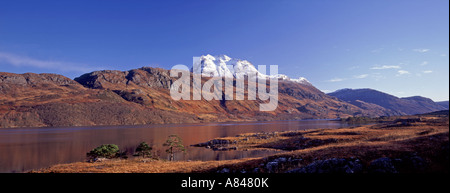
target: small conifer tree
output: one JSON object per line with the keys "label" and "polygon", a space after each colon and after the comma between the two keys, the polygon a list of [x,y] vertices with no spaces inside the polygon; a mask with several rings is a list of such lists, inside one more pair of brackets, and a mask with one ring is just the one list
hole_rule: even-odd
{"label": "small conifer tree", "polygon": [[137,148],[136,147],[135,154],[137,156],[142,156],[143,158],[148,157],[152,157],[151,150],[152,152],[152,147],[151,147],[145,142],[141,142]]}
{"label": "small conifer tree", "polygon": [[177,135],[170,135],[166,141],[163,145],[168,147],[169,148],[165,151],[170,154],[170,156],[169,160],[172,161],[174,160],[174,154],[178,152],[185,152],[186,150],[183,144],[182,143],[182,139]]}

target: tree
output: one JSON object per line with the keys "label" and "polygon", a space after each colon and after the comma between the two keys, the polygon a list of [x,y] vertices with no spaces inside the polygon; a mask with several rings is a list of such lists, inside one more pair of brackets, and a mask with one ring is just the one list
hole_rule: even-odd
{"label": "tree", "polygon": [[135,154],[137,156],[142,156],[144,159],[147,155],[147,157],[151,157],[151,155],[152,147],[151,147],[145,142],[141,142],[137,148],[136,147]]}
{"label": "tree", "polygon": [[108,158],[108,159],[117,157],[119,153],[119,148],[117,145],[113,144],[103,144],[99,146],[87,153],[87,157],[91,159],[100,158]]}
{"label": "tree", "polygon": [[164,146],[168,146],[168,149],[165,151],[170,154],[170,159],[168,160],[173,161],[174,159],[174,153],[181,152],[185,152],[186,150],[183,144],[182,145],[182,140],[179,136],[175,135],[170,135],[166,141],[163,145]]}

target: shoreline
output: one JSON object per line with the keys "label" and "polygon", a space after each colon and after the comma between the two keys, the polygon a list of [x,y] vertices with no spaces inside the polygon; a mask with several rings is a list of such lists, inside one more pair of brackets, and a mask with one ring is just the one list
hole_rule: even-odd
{"label": "shoreline", "polygon": [[263,120],[249,120],[244,119],[240,120],[227,120],[222,122],[216,121],[191,122],[169,123],[165,123],[143,124],[138,124],[126,125],[128,124],[120,125],[121,124],[115,125],[94,125],[72,126],[42,126],[20,127],[0,127],[0,129],[57,129],[59,128],[64,129],[73,129],[89,127],[91,128],[94,127],[141,127],[145,126],[154,127],[166,127],[171,125],[175,126],[193,124],[191,125],[200,124],[220,124],[247,123],[256,122],[260,123],[278,121],[341,121],[338,119],[285,119]]}
{"label": "shoreline", "polygon": [[[449,136],[448,117],[436,116],[422,116],[422,120],[407,124],[401,122],[379,123],[364,126],[335,129],[315,129],[303,131],[294,131],[263,133],[251,133],[241,134],[234,137],[216,138],[206,142],[198,148],[206,148],[208,144],[220,151],[238,151],[248,149],[254,150],[263,148],[288,151],[264,157],[214,161],[175,161],[135,159],[131,160],[110,160],[102,162],[90,163],[79,162],[67,164],[61,164],[28,172],[49,173],[92,173],[199,173],[297,173],[372,173],[376,171],[384,171],[384,173],[430,173],[441,172],[448,173],[448,163],[448,141]],[[376,169],[377,165],[390,165],[389,168]]]}

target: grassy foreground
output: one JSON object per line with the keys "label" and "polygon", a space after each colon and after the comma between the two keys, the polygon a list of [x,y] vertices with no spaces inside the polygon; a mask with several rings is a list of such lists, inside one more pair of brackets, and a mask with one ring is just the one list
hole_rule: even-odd
{"label": "grassy foreground", "polygon": [[163,160],[137,159],[125,160],[111,160],[93,163],[81,162],[57,165],[30,172],[59,173],[190,173],[215,173],[219,172],[226,173],[282,173],[286,172],[317,173],[343,172],[348,173],[369,173],[373,172],[396,173],[433,173],[437,172],[449,173],[449,116],[429,116],[408,116],[400,117],[396,121],[356,127],[337,129],[316,129],[312,130],[266,133],[256,133],[242,134],[234,137],[218,138],[202,144],[198,144],[199,148],[212,148],[218,150],[238,151],[262,148],[284,150],[288,151],[267,157],[217,161],[176,161],[172,162]]}

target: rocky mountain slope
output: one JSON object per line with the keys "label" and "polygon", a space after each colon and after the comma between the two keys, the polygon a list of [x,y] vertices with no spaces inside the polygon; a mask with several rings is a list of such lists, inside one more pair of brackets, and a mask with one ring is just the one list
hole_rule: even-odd
{"label": "rocky mountain slope", "polygon": [[[208,101],[204,99],[198,101],[192,100],[185,100],[175,101],[170,96],[170,85],[176,80],[169,76],[169,70],[147,67],[142,68],[125,71],[117,71],[111,70],[97,71],[85,74],[73,80],[57,74],[38,74],[28,73],[24,74],[0,73],[0,127],[26,127],[59,126],[117,125],[179,123],[227,121],[294,119],[325,118],[333,118],[364,115],[384,115],[383,111],[364,109],[329,96],[309,84],[303,84],[293,81],[279,80],[279,102],[276,111],[264,112],[259,111],[259,104],[265,102],[260,100],[214,100]],[[208,80],[207,76],[202,81]]]}
{"label": "rocky mountain slope", "polygon": [[79,83],[64,76],[53,74],[38,74],[28,73],[24,74],[0,73],[0,127],[30,127],[53,126],[75,126],[98,125],[116,125],[139,124],[161,123],[172,122],[193,122],[197,120],[195,117],[175,112],[168,112],[157,109],[148,109],[136,103],[128,102],[117,94],[109,90],[103,89],[90,89],[85,87]]}
{"label": "rocky mountain slope", "polygon": [[442,110],[445,110],[445,108],[428,98],[417,96],[401,98],[381,92],[376,90],[370,89],[342,89],[332,93],[328,93],[328,95],[336,97],[344,101],[348,102],[357,106],[361,108],[366,109],[368,108],[363,107],[368,105],[373,106],[375,105],[382,108],[387,110],[379,109],[386,112],[391,115],[406,115],[419,114]]}
{"label": "rocky mountain slope", "polygon": [[[264,101],[256,100],[214,100],[208,101],[203,99],[199,101],[191,100],[185,100],[175,101],[171,99],[169,91],[169,85],[176,80],[171,78],[168,70],[145,67],[142,68],[123,72],[117,71],[100,71],[89,73],[74,79],[87,88],[111,90],[129,102],[137,103],[147,108],[164,109],[162,110],[190,113],[194,114],[199,117],[211,118],[216,121],[220,119],[230,120],[269,119],[275,115],[279,118],[286,117],[310,118],[347,116],[350,115],[368,113],[356,107],[347,103],[336,100],[326,95],[322,92],[311,85],[304,84],[300,84],[296,82],[279,80],[279,101],[278,108],[272,112],[259,112],[259,104]],[[210,79],[206,77],[201,80],[203,81]]]}
{"label": "rocky mountain slope", "polygon": [[[80,126],[101,125],[124,125],[178,123],[240,121],[280,120],[285,119],[313,119],[336,118],[352,116],[375,116],[423,113],[444,109],[427,98],[419,97],[400,98],[373,90],[367,89],[352,90],[350,89],[342,90],[327,95],[316,88],[304,78],[292,79],[283,74],[267,75],[258,71],[253,64],[245,60],[234,59],[224,55],[216,56],[206,55],[194,60],[194,65],[189,73],[191,82],[190,92],[198,92],[198,88],[192,88],[192,76],[206,75],[201,78],[202,84],[214,77],[229,77],[234,79],[244,77],[245,81],[244,100],[236,100],[234,93],[231,100],[224,100],[228,89],[236,90],[235,82],[230,89],[225,86],[218,92],[222,94],[222,100],[173,100],[170,94],[171,86],[177,79],[170,77],[170,70],[158,68],[146,67],[126,71],[106,70],[87,73],[73,80],[58,74],[41,74],[27,73],[23,74],[5,73],[0,72],[0,127]],[[259,78],[278,78],[278,107],[273,111],[260,111],[260,104],[269,102],[260,100],[248,100],[248,77],[253,74]],[[268,89],[271,84],[266,83]]]}

